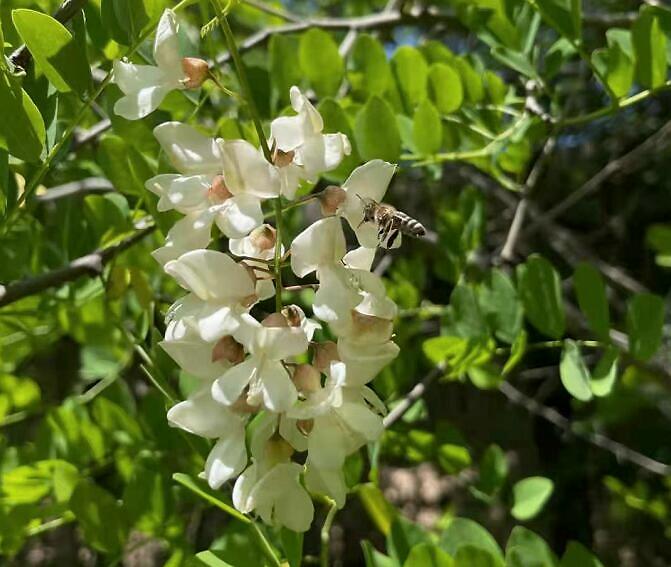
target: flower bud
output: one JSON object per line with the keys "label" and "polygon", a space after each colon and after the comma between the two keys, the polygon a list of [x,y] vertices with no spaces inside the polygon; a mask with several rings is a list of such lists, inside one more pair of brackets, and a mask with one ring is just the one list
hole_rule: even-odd
{"label": "flower bud", "polygon": [[304,435],[304,436],[308,436],[312,430],[314,426],[314,419],[301,419],[296,421],[296,427],[300,433]]}
{"label": "flower bud", "polygon": [[195,89],[201,86],[209,76],[209,64],[204,60],[199,58],[187,57],[182,58],[182,69],[186,77],[182,80],[182,84],[188,89]]}
{"label": "flower bud", "polygon": [[270,328],[285,328],[290,327],[286,317],[281,313],[272,313],[265,318],[262,322],[262,326]]}
{"label": "flower bud", "polygon": [[212,362],[222,361],[226,361],[232,364],[238,364],[245,359],[244,347],[231,336],[223,336],[214,346],[212,352]]}
{"label": "flower bud", "polygon": [[313,366],[319,371],[325,373],[330,368],[331,362],[340,360],[337,345],[334,341],[327,341],[325,342],[316,344],[314,347]]}
{"label": "flower bud", "polygon": [[292,380],[297,389],[300,393],[307,394],[313,393],[317,391],[321,388],[321,374],[314,366],[307,364],[299,364],[295,370],[292,377]]}
{"label": "flower bud", "polygon": [[276,166],[281,168],[290,165],[293,161],[296,152],[292,150],[287,152],[281,151],[283,150],[276,149],[273,157],[273,161]]}
{"label": "flower bud", "polygon": [[214,204],[221,204],[234,195],[229,191],[224,179],[223,175],[218,175],[213,178],[212,183],[208,191],[208,199]]}
{"label": "flower bud", "polygon": [[282,313],[285,317],[290,327],[300,327],[302,322],[301,312],[295,305],[290,305],[285,307],[282,311]]}
{"label": "flower bud", "polygon": [[259,405],[250,405],[247,400],[247,394],[242,394],[229,408],[234,412],[240,414],[251,414],[256,413],[259,409]]}
{"label": "flower bud", "polygon": [[382,342],[388,340],[393,332],[393,321],[379,317],[365,314],[353,310],[351,311],[353,327],[352,338],[367,339],[371,339]]}
{"label": "flower bud", "polygon": [[276,242],[276,232],[275,228],[267,224],[264,224],[252,231],[250,235],[250,241],[255,248],[261,251],[265,251],[274,249]]}
{"label": "flower bud", "polygon": [[334,215],[345,200],[347,195],[346,191],[341,186],[330,185],[323,190],[319,197],[323,217],[324,216],[330,216]]}

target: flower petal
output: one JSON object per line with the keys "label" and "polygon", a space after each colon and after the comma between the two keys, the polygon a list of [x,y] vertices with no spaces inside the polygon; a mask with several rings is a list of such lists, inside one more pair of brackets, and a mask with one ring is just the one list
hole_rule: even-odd
{"label": "flower petal", "polygon": [[216,438],[228,433],[234,427],[240,423],[240,417],[234,414],[213,399],[208,385],[186,400],[175,405],[168,411],[167,418],[171,425],[200,436],[208,438]]}
{"label": "flower petal", "polygon": [[263,399],[264,406],[271,411],[278,412],[285,412],[292,406],[297,399],[297,393],[296,389],[283,365],[279,362],[267,361],[259,368],[259,372],[255,379],[260,381],[262,385]]}
{"label": "flower petal", "polygon": [[292,269],[297,276],[303,277],[323,266],[329,266],[339,264],[346,251],[346,243],[341,221],[338,217],[326,217],[312,224],[297,236],[293,241],[291,247],[291,263]]}
{"label": "flower petal", "polygon": [[163,349],[183,370],[199,378],[212,380],[221,375],[226,368],[226,363],[222,361],[212,362],[212,356],[213,344],[202,340],[196,332],[182,320],[177,320],[169,323],[165,334],[165,340],[158,343]]}
{"label": "flower petal", "polygon": [[230,198],[222,205],[216,217],[216,224],[225,236],[229,238],[241,238],[247,235],[255,228],[259,226],[263,223],[264,218],[259,198],[252,195],[241,194]]}
{"label": "flower petal", "polygon": [[154,128],[154,134],[173,165],[179,172],[189,175],[207,174],[212,175],[220,174],[222,170],[221,154],[217,141],[202,134],[190,126],[177,122],[166,122]]}
{"label": "flower petal", "polygon": [[186,253],[195,250],[202,249],[208,246],[211,239],[211,234],[212,216],[206,213],[187,216],[176,222],[167,234],[164,246],[152,252],[152,256],[162,265],[175,260]]}
{"label": "flower petal", "polygon": [[158,108],[166,96],[172,89],[171,87],[162,85],[155,85],[145,87],[137,91],[130,92],[125,96],[117,100],[114,106],[114,113],[119,116],[128,120],[137,120],[145,117]]}
{"label": "flower petal", "polygon": [[210,300],[233,303],[238,302],[254,294],[254,283],[246,268],[235,262],[231,257],[224,253],[212,250],[194,250],[165,265],[166,272],[173,276],[182,287],[191,291],[204,301]]}
{"label": "flower petal", "polygon": [[162,174],[149,179],[145,184],[146,188],[160,197],[157,209],[162,212],[173,209],[184,214],[204,211],[209,205],[208,192],[211,186],[211,177],[206,175],[186,176],[171,174]]}
{"label": "flower petal", "polygon": [[338,352],[347,369],[346,380],[346,386],[361,386],[373,380],[381,370],[397,357],[400,351],[399,347],[391,341],[380,344],[362,344],[358,341],[341,337],[338,341]]}
{"label": "flower petal", "polygon": [[357,270],[370,271],[376,254],[376,249],[373,247],[369,248],[361,246],[348,252],[343,258],[343,262],[348,268]]}
{"label": "flower petal", "polygon": [[345,505],[347,490],[344,475],[342,468],[334,469],[328,469],[320,468],[316,466],[308,460],[306,464],[305,483],[309,491],[318,494],[324,494],[332,498],[339,509]]}
{"label": "flower petal", "polygon": [[154,44],[154,58],[158,66],[165,72],[173,76],[178,80],[183,74],[181,64],[182,57],[180,55],[178,33],[178,23],[173,10],[165,9],[158,23]]}
{"label": "flower petal", "polygon": [[240,473],[245,467],[247,463],[247,453],[245,443],[245,429],[242,421],[225,433],[225,437],[219,439],[210,452],[205,464],[204,476],[207,480],[211,489],[218,489],[226,482]]}
{"label": "flower petal", "polygon": [[223,160],[223,173],[227,188],[232,194],[237,195],[245,193],[261,198],[276,198],[280,193],[280,177],[276,168],[265,159],[261,152],[249,143],[243,140],[221,141],[220,147]]}
{"label": "flower petal", "polygon": [[255,375],[257,368],[258,360],[252,356],[243,362],[231,368],[215,381],[212,385],[212,396],[215,401],[226,405],[230,405],[236,402],[245,388]]}

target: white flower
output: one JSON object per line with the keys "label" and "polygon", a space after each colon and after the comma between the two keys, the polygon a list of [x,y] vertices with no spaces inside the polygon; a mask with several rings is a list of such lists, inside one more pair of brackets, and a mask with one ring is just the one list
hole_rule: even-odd
{"label": "white flower", "polygon": [[179,284],[191,293],[174,304],[171,308],[169,315],[173,320],[182,320],[187,324],[198,330],[200,337],[206,341],[215,341],[236,331],[240,325],[240,317],[257,299],[254,280],[245,266],[238,264],[226,254],[210,250],[196,250],[187,253],[167,263],[165,267],[166,272],[175,278]]}
{"label": "white flower", "polygon": [[[244,263],[254,269],[257,278],[256,293],[261,301],[269,298],[275,295],[275,287],[272,278],[267,274],[268,262],[274,259],[276,240],[276,229],[266,223],[253,230],[248,236],[242,238],[229,240],[229,250],[233,255],[245,258]],[[282,246],[280,252],[284,255],[284,247]],[[257,263],[254,259],[260,259]]]}
{"label": "white flower", "polygon": [[189,215],[180,220],[175,223],[166,236],[166,241],[164,246],[157,249],[152,252],[152,256],[163,266],[168,262],[176,259],[187,252],[207,247],[211,239],[211,220],[201,215]]}
{"label": "white flower", "polygon": [[208,456],[202,476],[207,479],[209,486],[214,489],[218,488],[224,483],[242,472],[247,464],[247,453],[245,443],[245,429],[246,417],[237,413],[213,400],[211,396],[209,384],[205,384],[186,400],[175,405],[168,412],[167,417],[170,424],[186,431],[205,438],[218,439]]}
{"label": "white flower", "polygon": [[304,94],[294,85],[290,90],[291,105],[297,115],[288,117],[280,117],[271,122],[271,135],[277,151],[275,161],[283,178],[283,195],[290,199],[294,198],[300,179],[315,181],[320,174],[336,168],[345,156],[351,154],[351,146],[346,136],[340,133],[330,134],[322,134],[324,126],[322,117]]}
{"label": "white flower", "polygon": [[335,500],[339,507],[344,506],[345,488],[342,470],[346,457],[367,443],[377,440],[383,432],[382,415],[385,406],[369,388],[355,388],[347,387],[347,370],[344,363],[335,361],[331,363],[325,386],[305,393],[306,401],[300,401],[287,413],[288,417],[300,420],[312,420],[313,425],[308,437],[308,473],[306,477],[308,488],[317,492],[325,492]]}
{"label": "white flower", "polygon": [[[193,217],[193,223],[204,232],[209,229],[214,221],[225,236],[236,239],[244,237],[263,222],[262,199],[276,197],[280,190],[279,178],[274,167],[265,160],[262,155],[249,144],[240,140],[228,142],[206,137],[189,126],[176,122],[168,122],[157,127],[153,132],[175,168],[182,174],[161,174],[150,179],[145,183],[146,188],[159,196],[158,211],[165,211],[173,209],[183,214]],[[202,243],[202,238],[196,241],[196,237],[182,232],[179,238],[172,236],[173,244],[168,245],[182,252],[193,242]],[[176,256],[175,250],[158,254],[158,260]]]}
{"label": "white flower", "polygon": [[[367,199],[372,199],[378,203],[382,201],[396,169],[396,165],[377,159],[368,162],[354,170],[342,186],[346,194],[346,198],[338,210],[338,214],[342,215],[348,222],[354,231],[361,246],[368,248],[375,248],[379,245],[378,236],[378,228],[374,222],[363,222],[364,216],[364,205]],[[400,246],[401,239],[400,234],[393,247]]]}
{"label": "white flower", "polygon": [[292,447],[283,440],[275,436],[279,420],[281,433],[283,418],[273,414],[263,414],[257,421],[250,442],[250,450],[252,457],[252,463],[236,481],[233,491],[233,504],[240,512],[247,513],[256,512],[268,524],[286,527],[294,531],[301,532],[307,531],[312,523],[314,509],[311,499],[298,480],[304,467],[289,460],[293,452]]}
{"label": "white flower", "polygon": [[171,90],[199,87],[207,76],[208,70],[206,61],[193,58],[183,58],[179,53],[178,25],[175,15],[171,10],[165,9],[157,27],[154,45],[154,57],[156,65],[138,65],[122,61],[114,61],[114,81],[125,95],[115,103],[114,110],[116,114],[130,120],[143,118],[155,110]]}
{"label": "white flower", "polygon": [[300,312],[299,321],[289,321],[285,315],[276,313],[269,316],[261,323],[248,314],[241,315],[241,325],[234,334],[235,339],[243,344],[251,356],[246,360],[230,369],[212,385],[212,395],[216,400],[229,405],[235,402],[247,387],[247,402],[252,405],[262,404],[268,409],[275,412],[287,411],[297,399],[297,392],[282,361],[305,352],[316,326],[307,320],[298,308],[293,308]]}

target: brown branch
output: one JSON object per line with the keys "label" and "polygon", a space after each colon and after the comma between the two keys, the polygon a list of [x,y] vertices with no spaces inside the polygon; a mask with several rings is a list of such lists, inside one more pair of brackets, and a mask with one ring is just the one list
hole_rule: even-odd
{"label": "brown branch", "polygon": [[154,224],[139,229],[136,233],[114,245],[96,251],[76,259],[69,264],[61,268],[29,278],[10,283],[6,286],[0,285],[0,308],[27,297],[38,294],[52,287],[59,287],[66,283],[76,280],[83,276],[98,276],[102,274],[105,264],[121,253],[140,241],[155,230]]}
{"label": "brown branch", "polygon": [[520,391],[508,382],[503,382],[498,388],[510,402],[523,408],[530,413],[547,421],[566,433],[583,440],[614,455],[620,461],[626,461],[654,474],[665,476],[671,473],[671,466],[648,457],[618,442],[611,439],[600,433],[583,430],[579,428],[567,418],[554,409],[540,403]]}
{"label": "brown branch", "polygon": [[[70,20],[82,9],[87,0],[64,0],[60,6],[53,15],[54,19],[63,24]],[[10,62],[15,66],[19,67],[25,71],[33,58],[25,44],[17,48],[9,57]]]}
{"label": "brown branch", "polygon": [[554,220],[581,200],[597,191],[607,179],[618,172],[630,169],[645,159],[649,155],[662,150],[668,145],[671,134],[671,121],[669,121],[654,134],[626,154],[610,162],[596,174],[575,191],[571,192],[566,198],[546,212],[540,214],[524,233],[531,234],[550,221]]}
{"label": "brown branch", "polygon": [[67,197],[78,196],[82,196],[93,193],[105,193],[114,191],[114,187],[110,181],[104,178],[95,177],[91,177],[50,188],[45,192],[35,196],[36,201],[44,203]]}
{"label": "brown branch", "polygon": [[383,420],[383,424],[385,428],[389,428],[405,414],[415,402],[423,396],[430,385],[444,373],[444,367],[439,365],[435,367],[419,382],[415,385]]}

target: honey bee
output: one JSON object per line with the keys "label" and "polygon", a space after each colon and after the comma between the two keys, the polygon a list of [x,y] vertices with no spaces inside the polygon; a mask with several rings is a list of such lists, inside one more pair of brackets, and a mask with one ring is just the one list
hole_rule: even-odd
{"label": "honey bee", "polygon": [[357,195],[363,204],[363,218],[360,224],[371,222],[376,224],[378,228],[378,240],[380,244],[386,248],[392,248],[400,234],[405,234],[412,237],[418,238],[422,237],[426,234],[426,230],[420,222],[390,205],[385,203],[381,203],[369,198],[363,198]]}

